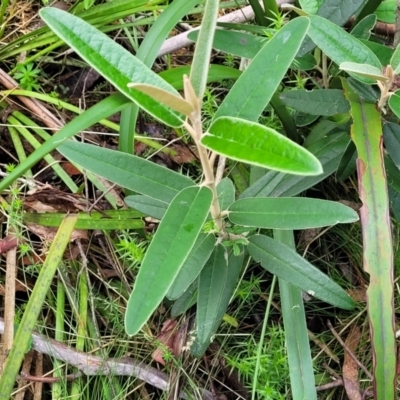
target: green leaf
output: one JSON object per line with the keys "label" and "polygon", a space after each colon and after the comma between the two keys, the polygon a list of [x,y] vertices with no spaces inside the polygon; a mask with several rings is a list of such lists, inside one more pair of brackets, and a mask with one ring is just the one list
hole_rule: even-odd
{"label": "green leaf", "polygon": [[[218,50],[244,58],[253,59],[265,44],[266,42],[265,38],[251,34],[230,30],[223,30],[219,29],[215,31],[213,44],[213,48],[218,49]],[[188,36],[189,40],[197,41],[199,31],[196,30],[189,33]]]}
{"label": "green leaf", "polygon": [[132,208],[139,211],[145,215],[149,216],[156,219],[161,220],[163,217],[168,207],[168,202],[161,201],[144,195],[130,195],[132,196],[127,196],[124,200],[128,207]]}
{"label": "green leaf", "polygon": [[352,89],[354,91],[362,98],[367,101],[373,103],[377,102],[379,98],[379,94],[378,90],[376,90],[374,86],[365,84],[353,78],[349,77],[347,80],[347,82]]}
{"label": "green leaf", "polygon": [[151,85],[138,83],[132,83],[127,85],[129,87],[138,90],[141,92],[146,94],[155,100],[167,106],[168,107],[185,115],[188,116],[194,111],[193,105],[180,96],[171,93],[163,89]]}
{"label": "green leaf", "polygon": [[374,79],[375,81],[379,80],[380,81],[387,81],[388,79],[382,72],[381,70],[377,68],[367,64],[361,64],[350,62],[344,62],[340,64],[339,69],[343,70],[349,73],[360,75],[363,77]]}
{"label": "green leaf", "polygon": [[390,108],[397,117],[400,118],[400,90],[396,90],[390,97],[388,103],[388,104]]}
{"label": "green leaf", "polygon": [[383,132],[384,142],[386,150],[389,154],[394,163],[395,163],[396,167],[400,169],[400,125],[390,122],[388,122],[383,125]]}
{"label": "green leaf", "polygon": [[[75,225],[75,229],[89,229],[93,230],[97,229],[106,230],[139,229],[144,229],[144,222],[141,220],[142,214],[133,210],[105,210],[101,212],[81,213],[77,215],[78,219]],[[68,215],[64,213],[24,213],[23,218],[24,223],[32,223],[43,226],[54,227],[59,227],[62,221]]]}
{"label": "green leaf", "polygon": [[[328,20],[334,24],[339,26],[343,26],[355,13],[361,6],[364,2],[364,0],[354,0],[350,1],[336,0],[323,0],[321,7],[317,10],[317,15]],[[309,52],[314,49],[315,45],[312,40],[307,36],[303,42],[303,43],[299,52],[298,56],[301,56]]]}
{"label": "green leaf", "polygon": [[13,390],[15,383],[18,374],[27,349],[31,340],[31,334],[37,323],[40,313],[43,309],[43,305],[55,275],[58,266],[62,263],[64,252],[68,244],[78,216],[72,215],[68,215],[62,222],[47,254],[46,259],[41,269],[33,290],[31,293],[13,342],[13,344],[5,363],[0,381],[0,397],[4,399],[9,399]]}
{"label": "green leaf", "polygon": [[370,279],[367,292],[369,321],[372,334],[374,377],[374,393],[376,399],[394,399],[396,391],[396,353],[395,326],[393,317],[395,312],[393,301],[394,295],[393,275],[394,271],[392,237],[393,233],[391,225],[388,193],[384,165],[384,150],[382,144],[382,132],[381,113],[374,104],[367,103],[354,93],[343,78],[342,83],[346,96],[351,104],[351,114],[353,121],[351,132],[352,139],[356,145],[358,157],[357,166],[360,199],[363,205],[360,210],[360,216],[363,240],[363,266]]}
{"label": "green leaf", "polygon": [[265,269],[313,296],[328,303],[341,308],[350,310],[354,308],[354,303],[350,296],[336,283],[290,248],[279,242],[269,237],[262,235],[254,235],[249,238],[248,250],[250,254],[256,262],[260,262]]}
{"label": "green leaf", "polygon": [[158,119],[167,125],[177,127],[183,124],[182,117],[157,101],[137,90],[128,88],[128,83],[141,83],[153,85],[179,96],[177,91],[163,80],[141,61],[109,37],[81,19],[59,9],[52,7],[42,9],[39,14],[49,27],[73,49],[92,67],[101,74],[129,99],[133,101],[154,117]]}
{"label": "green leaf", "polygon": [[319,89],[311,91],[303,90],[292,90],[281,93],[280,98],[286,105],[296,110],[315,115],[330,116],[341,113],[348,112],[350,107],[348,101],[344,98],[343,91],[336,89]]}
{"label": "green leaf", "polygon": [[[150,68],[152,67],[156,59],[163,44],[168,37],[170,33],[183,17],[190,13],[198,4],[201,0],[175,0],[174,2],[170,2],[166,8],[159,14],[157,16],[154,22],[144,36],[137,51],[136,55],[144,64]],[[151,3],[147,0],[147,5],[151,6]],[[113,0],[113,4],[117,0]]]}
{"label": "green leaf", "polygon": [[[197,339],[200,344],[208,346],[211,336],[214,335],[223,318],[238,281],[239,276],[242,268],[243,258],[243,253],[238,256],[234,256],[232,251],[228,252],[224,246],[220,244],[215,247],[214,251],[206,264],[200,274],[198,293],[196,320],[197,335]],[[199,356],[199,354],[194,355]]]}
{"label": "green leaf", "polygon": [[292,68],[304,71],[306,71],[314,69],[317,64],[316,60],[314,56],[310,54],[305,54],[304,56],[300,57],[296,57],[294,61],[293,60]]}
{"label": "green leaf", "polygon": [[378,7],[375,12],[376,16],[377,16],[378,20],[386,23],[393,24],[395,23],[396,11],[396,0],[384,0]]}
{"label": "green leaf", "polygon": [[[225,80],[236,80],[241,76],[242,72],[240,70],[221,65],[210,64],[210,67],[207,79],[207,83],[218,82]],[[167,82],[177,90],[183,90],[183,76],[190,74],[190,66],[184,66],[166,70],[159,73],[159,76],[163,78]]]}
{"label": "green leaf", "polygon": [[276,198],[261,198],[253,198],[241,199],[233,203],[229,208],[229,219],[232,223],[246,226],[273,229],[294,230],[315,228],[320,227],[334,225],[338,223],[348,223],[358,221],[358,214],[349,207],[337,202],[317,199],[300,197]]}
{"label": "green leaf", "polygon": [[[279,287],[283,320],[285,331],[285,340],[287,348],[288,358],[290,369],[291,390],[293,399],[300,399],[317,400],[317,395],[315,385],[315,380],[310,348],[310,342],[308,336],[306,318],[301,290],[282,279],[279,279]],[[274,238],[295,251],[295,245],[293,231],[274,230]]]}
{"label": "green leaf", "polygon": [[210,234],[208,235],[201,233],[198,237],[192,249],[171,286],[166,296],[170,299],[176,299],[181,296],[198,276],[209,258],[215,246],[215,237]]}
{"label": "green leaf", "polygon": [[400,72],[400,44],[399,44],[394,51],[390,61],[390,65],[391,65],[393,69],[395,74],[398,75]]}
{"label": "green leaf", "polygon": [[64,156],[73,162],[94,173],[131,190],[164,202],[169,203],[182,189],[195,184],[192,180],[183,175],[136,156],[108,149],[86,144],[70,141],[57,148]]}
{"label": "green leaf", "polygon": [[391,158],[387,155],[385,155],[384,160],[385,167],[388,185],[389,185],[395,190],[400,193],[400,172],[399,170]]}
{"label": "green leaf", "polygon": [[399,223],[400,219],[400,193],[396,191],[396,190],[389,186],[388,188],[390,203],[390,207],[394,215],[395,218]]}
{"label": "green leaf", "polygon": [[[230,90],[215,114],[214,119],[224,116],[240,117],[252,121],[257,121],[259,117],[269,102],[276,91],[281,81],[292,62],[308,29],[309,21],[304,17],[300,17],[291,21],[275,34],[275,35],[259,52],[248,67]],[[286,49],[282,53],[282,48]]]}
{"label": "green leaf", "polygon": [[377,57],[382,65],[386,65],[390,64],[390,60],[393,54],[394,50],[387,46],[374,42],[366,40],[361,40],[361,42],[369,48]]}
{"label": "green leaf", "polygon": [[197,303],[197,301],[198,277],[189,287],[174,303],[171,309],[171,317],[174,318],[186,312],[192,306]]}
{"label": "green leaf", "polygon": [[232,181],[228,178],[224,178],[218,183],[217,188],[217,192],[220,205],[222,211],[227,209],[235,200],[235,187]]}
{"label": "green leaf", "polygon": [[214,121],[206,134],[202,137],[201,142],[204,146],[218,153],[236,160],[263,167],[299,175],[317,175],[322,173],[322,168],[318,160],[306,150],[297,144],[272,129],[256,123],[243,120],[238,118],[226,117],[221,117]]}
{"label": "green leaf", "polygon": [[300,4],[302,10],[306,12],[308,14],[314,14],[316,13],[323,2],[323,0],[299,0],[299,4]]}
{"label": "green leaf", "polygon": [[257,181],[241,194],[240,198],[257,197],[286,197],[295,196],[318,183],[334,172],[337,168],[349,141],[348,133],[343,132],[327,136],[310,146],[308,150],[320,160],[324,170],[323,175],[307,177],[302,177],[270,171]]}
{"label": "green leaf", "polygon": [[371,32],[374,27],[376,23],[377,18],[375,14],[370,14],[365,17],[360,21],[357,24],[351,31],[351,35],[356,38],[359,39],[363,39],[367,40],[370,38]]}
{"label": "green leaf", "polygon": [[[362,64],[367,64],[380,70],[381,71],[382,67],[376,55],[366,46],[363,43],[346,32],[338,26],[323,18],[316,16],[310,16],[311,24],[308,34],[316,45],[330,58],[338,65],[339,65],[345,62],[352,62]],[[373,79],[357,76],[359,75],[354,75],[355,78],[367,83],[376,83]]]}
{"label": "green leaf", "polygon": [[213,196],[211,190],[206,187],[190,187],[183,190],[173,199],[150,244],[137,276],[134,288],[129,299],[125,316],[125,327],[127,334],[134,335],[140,330],[165,296],[193,247],[209,212]]}
{"label": "green leaf", "polygon": [[356,167],[357,155],[356,148],[353,141],[350,141],[343,155],[337,170],[336,175],[336,179],[343,181],[356,171]]}

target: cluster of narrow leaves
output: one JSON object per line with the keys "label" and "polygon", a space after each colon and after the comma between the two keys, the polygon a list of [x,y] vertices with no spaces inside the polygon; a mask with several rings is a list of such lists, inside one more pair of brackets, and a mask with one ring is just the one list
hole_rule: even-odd
{"label": "cluster of narrow leaves", "polygon": [[[221,180],[215,191],[205,183],[199,187],[189,178],[135,156],[72,141],[61,144],[57,149],[66,157],[77,164],[137,193],[126,198],[127,204],[151,216],[162,219],[146,254],[129,300],[125,320],[126,332],[132,336],[139,331],[165,296],[177,300],[173,312],[178,313],[197,302],[197,338],[191,352],[201,356],[218,327],[231,298],[241,272],[245,255],[249,254],[266,269],[302,289],[336,306],[351,309],[354,305],[352,299],[333,281],[290,248],[265,235],[250,233],[259,228],[288,229],[303,229],[356,221],[359,216],[351,209],[338,203],[302,198],[266,198],[263,194],[236,200],[234,185],[229,179]],[[285,26],[257,55],[247,70],[242,74],[221,105],[209,130],[203,135],[198,145],[229,158],[276,171],[280,180],[300,175],[306,177],[308,181],[297,176],[295,182],[297,193],[325,177],[325,169],[335,156],[323,159],[324,165],[318,160],[318,149],[314,149],[315,155],[277,132],[256,122],[264,108],[269,102],[298,51],[309,26],[308,18],[297,18]],[[181,126],[184,122],[184,115],[190,116],[193,111],[190,102],[137,59],[94,28],[75,17],[55,9],[45,9],[40,14],[54,32],[125,95],[155,118],[170,126]],[[217,201],[225,218],[223,231],[217,229],[210,220],[210,207]],[[261,182],[256,182],[248,191],[255,189]],[[264,68],[266,57],[269,61],[268,70]],[[279,53],[279,61],[273,61]],[[203,229],[211,224],[211,229]],[[282,45],[286,51],[281,53]]]}

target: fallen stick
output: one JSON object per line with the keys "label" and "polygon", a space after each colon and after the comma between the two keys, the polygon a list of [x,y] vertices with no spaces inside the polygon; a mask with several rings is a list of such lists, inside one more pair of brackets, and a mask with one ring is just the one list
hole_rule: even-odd
{"label": "fallen stick", "polygon": [[[169,377],[167,374],[155,368],[128,357],[122,357],[118,359],[111,358],[106,359],[79,351],[68,346],[53,339],[48,338],[36,332],[32,332],[32,348],[40,353],[48,355],[69,364],[88,376],[102,375],[105,376],[130,376],[135,377],[161,390],[166,391],[170,389]],[[211,392],[205,389],[199,389],[202,394],[202,398],[206,400],[212,400],[213,396]],[[0,334],[4,333],[4,321],[0,317]],[[181,391],[180,398],[187,399],[187,395]]]}
{"label": "fallen stick", "polygon": [[[187,37],[189,33],[195,30],[199,30],[199,26],[186,32],[181,33],[166,40],[162,46],[157,56],[160,57],[178,50],[195,43]],[[234,23],[243,23],[248,21],[254,18],[254,14],[253,10],[251,6],[247,6],[218,18],[217,22]],[[276,0],[278,7],[285,3],[294,3],[294,0]]]}

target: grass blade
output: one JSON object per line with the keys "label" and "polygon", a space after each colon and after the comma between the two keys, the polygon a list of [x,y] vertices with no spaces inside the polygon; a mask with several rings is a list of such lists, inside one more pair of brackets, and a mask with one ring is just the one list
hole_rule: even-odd
{"label": "grass blade", "polygon": [[249,239],[248,251],[256,262],[260,262],[263,268],[292,284],[300,288],[304,291],[328,303],[344,309],[354,309],[354,302],[348,294],[335,282],[311,264],[297,253],[281,243],[267,236],[261,235],[253,235]]}
{"label": "grass blade", "polygon": [[46,155],[59,146],[66,140],[83,130],[96,123],[102,118],[106,118],[111,115],[122,110],[128,104],[129,100],[125,98],[122,94],[117,94],[106,98],[75,118],[63,128],[51,137],[52,138],[44,143],[27,158],[24,162],[20,164],[7,176],[0,181],[0,192],[7,188],[26,171],[42,159]]}
{"label": "grass blade", "polygon": [[57,268],[61,261],[66,247],[68,244],[77,219],[76,215],[70,215],[65,218],[61,224],[48,253],[44,264],[37,279],[36,283],[28,302],[23,317],[16,334],[12,348],[6,360],[3,373],[0,379],[0,399],[9,399],[15,383],[16,378],[28,347],[29,342],[38,317]]}
{"label": "grass blade", "polygon": [[[305,312],[301,290],[279,277],[279,285],[283,319],[285,330],[285,335],[290,369],[291,391],[294,400],[316,400],[317,396],[315,388],[315,382],[306,322]],[[274,230],[274,238],[280,242],[295,250],[294,236],[292,231]]]}
{"label": "grass blade", "polygon": [[394,316],[393,251],[387,184],[383,158],[381,116],[375,105],[364,101],[354,93],[343,79],[345,94],[351,104],[351,112],[353,119],[351,135],[357,149],[358,156],[357,165],[359,188],[359,195],[363,205],[360,211],[363,239],[363,254],[364,270],[370,275],[370,283],[367,292],[368,308],[373,346],[374,370],[374,399],[395,399],[396,365],[396,350]]}

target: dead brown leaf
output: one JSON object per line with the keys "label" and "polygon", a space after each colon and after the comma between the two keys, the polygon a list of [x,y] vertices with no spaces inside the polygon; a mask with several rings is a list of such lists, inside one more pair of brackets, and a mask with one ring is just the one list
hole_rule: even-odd
{"label": "dead brown leaf", "polygon": [[364,302],[364,304],[367,300],[366,291],[368,289],[361,287],[353,289],[348,289],[347,292],[354,301],[358,303],[360,302]]}
{"label": "dead brown leaf", "polygon": [[[26,223],[28,230],[32,232],[43,240],[52,241],[57,233],[58,228],[47,227],[39,225],[32,223]],[[70,239],[70,243],[78,239],[82,239],[87,240],[89,239],[88,232],[84,230],[73,230]]]}
{"label": "dead brown leaf", "polygon": [[174,150],[174,153],[171,152],[170,156],[173,161],[179,165],[187,163],[191,163],[197,159],[198,159],[197,155],[197,151],[195,149],[191,149],[184,145],[178,144],[174,144],[170,147]]}
{"label": "dead brown leaf", "polygon": [[[31,191],[24,201],[24,208],[29,211],[44,212],[54,212],[75,213],[79,211],[87,211],[88,207],[87,201],[80,194],[72,194],[61,191],[47,184],[41,188],[34,191]],[[94,207],[93,209],[98,211],[99,207]]]}
{"label": "dead brown leaf", "polygon": [[[349,400],[362,400],[362,396],[359,384],[358,375],[358,368],[357,364],[346,350],[345,354],[343,366],[343,380],[345,389]],[[354,354],[360,341],[361,333],[360,329],[354,324],[345,342],[348,349]]]}
{"label": "dead brown leaf", "polygon": [[177,336],[177,320],[169,319],[164,322],[160,333],[157,337],[157,341],[162,344],[152,353],[152,357],[155,361],[165,365],[165,362],[163,358],[165,352],[165,348],[172,352],[175,356],[174,351],[174,343]]}

